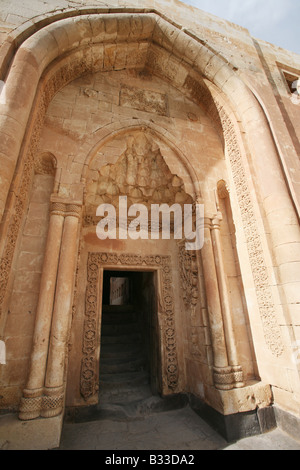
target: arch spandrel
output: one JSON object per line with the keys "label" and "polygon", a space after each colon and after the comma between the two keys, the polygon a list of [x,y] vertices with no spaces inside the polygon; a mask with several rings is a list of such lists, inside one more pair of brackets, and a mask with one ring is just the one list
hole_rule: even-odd
{"label": "arch spandrel", "polygon": [[[104,204],[111,204],[118,207],[119,197],[125,195],[128,199],[128,204],[143,204],[149,209],[152,204],[159,204],[163,203],[171,205],[176,204],[193,204],[195,199],[186,192],[184,181],[178,174],[179,167],[177,157],[173,156],[177,170],[176,174],[172,173],[164,157],[158,144],[144,128],[122,135],[120,154],[115,163],[100,164],[102,159],[107,159],[104,145],[98,152],[91,163],[93,170],[93,178],[86,180],[85,213],[86,217],[93,217],[99,205]],[[98,163],[97,156],[103,157]],[[112,141],[112,145],[116,146],[116,142]],[[125,151],[121,150],[125,144]]]}
{"label": "arch spandrel", "polygon": [[82,175],[83,182],[88,179],[88,174],[94,170],[99,171],[106,161],[105,153],[105,149],[111,145],[117,146],[120,150],[115,158],[115,161],[121,153],[125,152],[129,137],[139,134],[144,134],[148,140],[153,141],[153,146],[157,149],[164,160],[169,167],[172,173],[179,173],[184,182],[186,191],[191,195],[193,199],[200,202],[202,197],[198,177],[195,170],[186,156],[178,147],[176,143],[176,138],[165,129],[162,130],[159,126],[149,121],[133,119],[114,124],[106,127],[95,134],[94,141],[98,141],[87,155],[84,165]]}

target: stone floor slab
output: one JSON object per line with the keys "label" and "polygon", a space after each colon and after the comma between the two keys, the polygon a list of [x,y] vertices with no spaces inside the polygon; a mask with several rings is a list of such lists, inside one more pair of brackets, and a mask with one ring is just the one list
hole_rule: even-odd
{"label": "stone floor slab", "polygon": [[124,422],[108,420],[75,424],[64,423],[61,441],[59,449],[64,450],[88,449],[107,450],[217,450],[300,450],[300,442],[294,440],[286,434],[278,429],[264,435],[247,438],[231,445],[194,412],[189,406],[183,409],[151,415],[138,420]]}

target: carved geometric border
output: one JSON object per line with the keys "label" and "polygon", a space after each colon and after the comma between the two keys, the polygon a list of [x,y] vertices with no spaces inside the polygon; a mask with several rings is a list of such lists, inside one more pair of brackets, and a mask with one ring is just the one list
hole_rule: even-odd
{"label": "carved geometric border", "polygon": [[216,104],[222,124],[224,136],[231,166],[231,170],[234,182],[244,230],[252,273],[256,292],[265,341],[272,354],[277,357],[281,356],[284,351],[284,346],[280,329],[277,321],[275,307],[269,281],[268,273],[263,253],[263,248],[262,243],[258,229],[253,205],[247,180],[247,176],[242,162],[242,158],[234,127],[230,119],[220,104],[217,101]]}
{"label": "carved geometric border", "polygon": [[99,339],[97,333],[98,316],[100,311],[99,300],[99,282],[100,268],[108,265],[114,267],[119,265],[127,267],[151,267],[159,269],[161,282],[160,288],[161,292],[162,312],[162,316],[161,321],[163,330],[162,339],[163,345],[162,349],[163,351],[162,364],[167,381],[167,388],[174,393],[178,385],[178,363],[175,333],[174,302],[172,285],[171,256],[155,255],[144,256],[132,254],[124,254],[96,252],[88,254],[87,269],[87,284],[85,302],[85,311],[80,382],[80,391],[85,400],[93,396],[97,393],[99,388],[98,379],[98,368],[97,347],[99,343]]}
{"label": "carved geometric border", "polygon": [[284,351],[284,346],[280,329],[277,321],[275,307],[269,282],[269,278],[263,252],[263,248],[257,224],[254,208],[248,183],[248,178],[245,170],[235,129],[231,120],[223,107],[216,98],[210,95],[200,82],[188,75],[185,86],[196,102],[204,104],[207,113],[215,123],[218,130],[220,130],[224,140],[228,154],[242,220],[253,278],[255,287],[265,340],[268,347],[273,355],[277,357],[282,355]]}

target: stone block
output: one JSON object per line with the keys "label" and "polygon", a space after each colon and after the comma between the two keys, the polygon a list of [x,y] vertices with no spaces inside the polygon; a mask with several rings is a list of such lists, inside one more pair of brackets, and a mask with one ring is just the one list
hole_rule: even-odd
{"label": "stone block", "polygon": [[29,272],[42,272],[42,266],[44,255],[43,253],[38,253],[40,254],[35,253],[21,252],[18,261],[17,269],[20,270],[26,270]]}
{"label": "stone block", "polygon": [[47,450],[59,448],[61,430],[63,421],[63,414],[57,417],[45,419],[39,419],[25,422],[19,420],[15,414],[11,414],[0,417],[0,448],[7,450]]}
{"label": "stone block", "polygon": [[276,420],[278,427],[298,441],[300,440],[300,417],[293,414],[277,406],[274,407]]}
{"label": "stone block", "polygon": [[39,286],[41,274],[37,272],[28,272],[24,270],[20,271],[22,270],[16,272],[15,279],[15,283],[14,285],[15,293],[27,293],[25,292],[38,293],[39,291]]}
{"label": "stone block", "polygon": [[271,430],[275,427],[274,411],[271,406],[256,410],[227,415],[225,416],[212,408],[195,396],[190,396],[190,403],[193,410],[198,414],[223,436],[228,442],[234,442],[244,438],[261,434]]}

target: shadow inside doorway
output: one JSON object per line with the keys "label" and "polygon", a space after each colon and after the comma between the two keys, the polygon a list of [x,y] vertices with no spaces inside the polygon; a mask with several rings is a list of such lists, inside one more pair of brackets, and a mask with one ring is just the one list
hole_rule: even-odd
{"label": "shadow inside doorway", "polygon": [[141,419],[154,413],[182,408],[188,404],[188,397],[183,394],[161,397],[163,374],[160,357],[160,329],[158,324],[157,305],[157,272],[117,271],[104,271],[102,305],[100,353],[99,388],[99,397],[98,404],[77,409],[75,421],[80,422],[108,419],[123,421]]}

